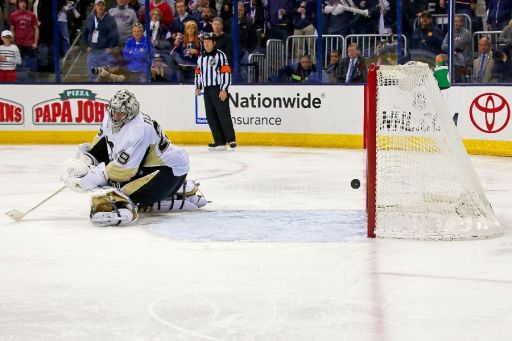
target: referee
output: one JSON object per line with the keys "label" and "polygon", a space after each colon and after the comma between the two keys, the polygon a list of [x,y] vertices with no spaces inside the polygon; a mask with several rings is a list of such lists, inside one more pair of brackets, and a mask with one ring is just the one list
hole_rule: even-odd
{"label": "referee", "polygon": [[227,142],[232,150],[236,147],[236,139],[230,112],[228,93],[228,88],[231,84],[231,69],[228,63],[228,59],[225,53],[215,48],[216,40],[216,36],[210,32],[203,35],[203,43],[204,51],[198,59],[197,66],[195,70],[195,93],[198,97],[203,89],[204,95],[204,100],[207,120],[214,140],[208,146],[210,150],[225,150]]}

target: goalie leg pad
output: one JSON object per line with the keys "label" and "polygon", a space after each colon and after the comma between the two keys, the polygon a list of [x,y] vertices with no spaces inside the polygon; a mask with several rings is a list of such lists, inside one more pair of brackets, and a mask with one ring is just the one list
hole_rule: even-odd
{"label": "goalie leg pad", "polygon": [[138,216],[136,206],[126,194],[116,189],[109,189],[103,193],[92,196],[91,201],[91,209],[90,218],[92,223],[99,226],[110,226],[127,225],[137,220]]}

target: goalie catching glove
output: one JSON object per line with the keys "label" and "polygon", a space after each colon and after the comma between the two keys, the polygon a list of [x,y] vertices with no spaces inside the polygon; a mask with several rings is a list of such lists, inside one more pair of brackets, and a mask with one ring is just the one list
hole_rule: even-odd
{"label": "goalie catching glove", "polygon": [[62,175],[62,179],[67,187],[72,190],[80,193],[99,187],[107,185],[107,178],[105,174],[105,163],[101,163],[96,166],[82,157],[77,159],[71,159],[64,162],[64,170]]}

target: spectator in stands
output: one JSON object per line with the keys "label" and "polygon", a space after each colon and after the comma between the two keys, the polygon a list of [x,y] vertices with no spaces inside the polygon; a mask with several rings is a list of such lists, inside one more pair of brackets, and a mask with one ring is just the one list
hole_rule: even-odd
{"label": "spectator in stands", "polygon": [[376,0],[354,0],[354,7],[360,10],[366,11],[367,15],[359,14],[355,14],[350,22],[351,30],[352,34],[372,34],[377,33],[378,27],[378,23],[373,20],[378,20],[380,12],[379,2]]}
{"label": "spectator in stands", "polygon": [[[216,50],[220,50],[226,54],[228,61],[229,65],[233,66],[233,38],[231,34],[224,32],[223,19],[219,17],[215,17],[212,21],[212,31],[215,36],[216,40]],[[238,42],[242,45],[242,40]]]}
{"label": "spectator in stands", "polygon": [[[454,20],[454,32],[453,36],[454,46],[453,63],[455,71],[455,82],[465,82],[465,78],[468,73],[472,58],[472,48],[471,33],[464,27],[463,22],[464,18],[460,15],[455,15]],[[447,32],[442,44],[442,51],[449,54],[449,35]]]}
{"label": "spectator in stands", "polygon": [[169,75],[168,68],[168,67],[163,56],[159,54],[155,54],[155,55],[152,61],[151,68],[151,78],[153,82],[165,82],[169,80],[168,75]]}
{"label": "spectator in stands", "polygon": [[238,28],[239,54],[239,71],[238,80],[242,82],[246,82],[248,78],[248,72],[247,68],[249,61],[249,55],[256,49],[258,42],[257,34],[256,29],[249,17],[245,15],[245,7],[243,3],[239,1],[238,6]]}
{"label": "spectator in stands", "polygon": [[[290,11],[293,18],[293,36],[302,36],[309,35],[311,36],[315,34],[315,28],[313,24],[313,16],[316,9],[316,4],[311,0],[306,0],[304,1],[298,0],[291,1]],[[295,56],[302,56],[306,51],[303,49],[307,48],[305,41],[298,41],[298,44],[295,44],[295,48],[294,53]]]}
{"label": "spectator in stands", "polygon": [[[231,23],[233,16],[233,0],[209,0],[209,6],[213,12],[215,17],[219,17],[222,18],[224,25],[224,32],[230,32],[232,28]],[[244,1],[239,0],[239,3]]]}
{"label": "spectator in stands", "polygon": [[367,81],[367,70],[366,63],[365,59],[361,56],[361,52],[358,43],[350,43],[347,49],[347,57],[341,61],[339,76],[341,77],[337,80],[341,83],[363,83]]}
{"label": "spectator in stands", "polygon": [[[3,2],[2,9],[2,14],[4,22],[4,26],[1,27],[1,29],[6,28],[10,26],[10,15],[17,10],[17,0],[0,0]],[[31,0],[28,9],[32,5],[32,1]]]}
{"label": "spectator in stands", "polygon": [[128,7],[129,7],[134,10],[137,15],[140,11],[141,5],[137,0],[128,0]]}
{"label": "spectator in stands", "polygon": [[370,16],[378,18],[377,23],[378,30],[378,34],[391,34],[393,31],[392,27],[396,24],[396,1],[392,0],[379,0],[375,12]]}
{"label": "spectator in stands", "polygon": [[87,47],[87,58],[88,78],[91,81],[96,79],[96,75],[92,73],[92,68],[104,67],[115,64],[115,60],[112,55],[113,49],[119,44],[119,36],[115,19],[107,13],[104,0],[95,0],[95,4],[94,9],[87,18],[84,27],[82,37],[83,41]]}
{"label": "spectator in stands", "polygon": [[508,83],[512,82],[512,52],[511,54],[512,46],[509,44],[493,52],[493,66],[491,72],[491,81],[499,83]]}
{"label": "spectator in stands", "polygon": [[1,34],[1,39],[4,45],[0,45],[0,82],[14,82],[17,80],[16,71],[16,67],[22,63],[20,52],[17,46],[13,42],[12,36],[13,36],[12,32],[8,30],[3,30]]}
{"label": "spectator in stands", "polygon": [[114,18],[116,22],[119,35],[119,44],[122,46],[132,35],[132,28],[134,24],[138,22],[137,16],[135,11],[127,5],[128,0],[117,0],[117,6],[109,9],[108,14]]}
{"label": "spectator in stands", "polygon": [[265,9],[262,0],[250,0],[249,4],[246,7],[246,15],[248,19],[254,26],[256,30],[257,38],[257,47],[265,47],[264,43],[265,21]]}
{"label": "spectator in stands", "polygon": [[176,15],[172,23],[170,31],[171,31],[171,36],[169,40],[174,43],[177,33],[184,34],[184,26],[186,22],[192,20],[196,20],[187,12],[187,8],[184,0],[179,0],[175,2],[176,11]]}
{"label": "spectator in stands", "polygon": [[200,19],[198,23],[198,28],[200,33],[209,33],[213,32],[212,22],[214,17],[214,15],[212,9],[208,7],[203,7],[205,8],[202,8]]}
{"label": "spectator in stands", "polygon": [[[148,63],[148,48],[147,39],[145,35],[143,26],[139,23],[135,23],[132,27],[132,37],[127,40],[123,50],[123,57],[126,64],[127,71],[127,81],[144,83],[147,79]],[[154,53],[153,48],[149,51],[151,60]]]}
{"label": "spectator in stands", "polygon": [[289,19],[287,14],[288,2],[287,0],[273,0],[267,2],[265,10],[265,18],[267,23],[268,35],[268,39],[277,39],[285,41],[289,35],[288,27]]}
{"label": "spectator in stands", "polygon": [[420,17],[420,16],[424,11],[428,11],[429,7],[429,0],[402,0],[403,26],[403,32],[407,37],[411,36],[414,29],[414,23],[416,19]]}
{"label": "spectator in stands", "polygon": [[[468,16],[470,21],[469,26],[471,32],[482,31],[483,27],[482,18],[476,15],[477,4],[477,0],[455,0],[455,14],[463,14]],[[448,9],[449,1],[447,0],[439,0],[439,8],[441,11],[441,13],[447,13]]]}
{"label": "spectator in stands", "polygon": [[[174,18],[173,16],[173,12],[171,8],[168,3],[164,0],[152,0],[150,3],[150,12],[153,8],[157,8],[160,9],[163,15],[163,23],[168,26],[170,27],[172,24]],[[140,22],[145,22],[145,11],[144,6],[142,6],[139,12],[140,13],[139,18]]]}
{"label": "spectator in stands", "polygon": [[419,25],[413,32],[412,37],[411,48],[416,50],[423,55],[426,61],[433,63],[436,55],[441,53],[441,47],[444,36],[442,31],[433,25],[432,21],[432,17],[429,11],[425,11],[420,14]]}
{"label": "spectator in stands", "polygon": [[491,73],[493,66],[494,62],[492,54],[491,46],[489,38],[485,36],[479,39],[478,45],[478,49],[479,55],[473,62],[473,81],[479,83],[486,83],[491,82]]}
{"label": "spectator in stands", "polygon": [[197,60],[200,54],[201,48],[201,44],[197,25],[195,21],[191,20],[185,24],[185,34],[178,34],[170,58],[171,78],[174,82],[175,78],[180,83],[187,81],[192,81],[194,77],[194,70],[197,64]]}
{"label": "spectator in stands", "polygon": [[22,61],[22,66],[26,67],[30,71],[34,72],[37,71],[37,51],[39,39],[39,23],[36,16],[32,11],[28,10],[28,4],[27,0],[18,0],[18,10],[12,13],[11,13],[9,22],[10,24],[10,30],[13,34],[15,43],[20,51]]}
{"label": "spectator in stands", "polygon": [[350,22],[354,15],[351,12],[345,11],[344,6],[345,6],[344,1],[340,0],[328,0],[325,4],[323,10],[327,24],[326,32],[327,34],[340,35],[345,36],[350,34],[351,32]]}
{"label": "spectator in stands", "polygon": [[72,2],[69,2],[65,0],[58,0],[58,5],[60,9],[58,15],[59,44],[60,55],[64,56],[70,47],[70,37],[69,30],[68,13],[73,13],[73,18],[78,19],[80,15],[75,8]]}
{"label": "spectator in stands", "polygon": [[204,8],[208,8],[212,9],[209,6],[209,0],[196,0],[191,6],[191,2],[189,2],[189,10],[191,14],[198,23],[202,20],[203,12]]}
{"label": "spectator in stands", "polygon": [[340,51],[336,50],[332,50],[330,53],[330,63],[327,67],[325,71],[327,78],[326,80],[322,80],[329,83],[338,83],[341,78],[342,78],[340,72],[341,72],[340,61],[341,55]]}
{"label": "spectator in stands", "polygon": [[512,20],[510,20],[507,26],[504,28],[499,37],[498,40],[500,43],[511,44],[512,44]]}
{"label": "spectator in stands", "polygon": [[149,35],[151,39],[152,46],[155,48],[156,52],[162,55],[169,54],[171,47],[171,43],[166,39],[169,33],[168,27],[162,22],[162,13],[159,8],[154,8],[150,13],[151,18]]}
{"label": "spectator in stands", "polygon": [[[34,2],[33,11],[37,18],[39,23],[39,36],[36,54],[36,60],[38,75],[39,75],[43,72],[54,72],[54,65],[55,67],[53,50],[54,38],[53,36],[54,28],[58,23],[54,22],[53,17],[53,13],[47,9],[51,8],[53,0],[38,0]],[[29,1],[29,9],[31,1]],[[59,30],[56,26],[55,30]],[[58,55],[54,57],[58,59]]]}
{"label": "spectator in stands", "polygon": [[512,11],[512,0],[490,0],[486,1],[488,9],[487,16],[487,30],[492,31],[502,31],[508,24],[511,19]]}
{"label": "spectator in stands", "polygon": [[299,63],[288,65],[281,69],[278,74],[279,80],[282,82],[295,82],[302,83],[308,81],[309,77],[316,72],[316,65],[313,64],[310,56],[305,53],[300,59]]}
{"label": "spectator in stands", "polygon": [[[250,17],[246,16],[245,7],[242,2],[238,2],[238,27],[239,39],[240,55],[243,60],[243,55],[247,55],[253,52],[256,48],[258,43],[257,36],[256,28],[253,23]],[[219,43],[217,40],[217,47]]]}

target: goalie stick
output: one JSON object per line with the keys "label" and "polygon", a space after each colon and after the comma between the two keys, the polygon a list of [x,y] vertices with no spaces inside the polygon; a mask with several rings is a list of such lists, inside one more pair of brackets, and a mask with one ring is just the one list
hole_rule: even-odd
{"label": "goalie stick", "polygon": [[16,209],[11,210],[7,212],[5,212],[6,215],[15,221],[19,221],[20,220],[26,215],[48,201],[59,193],[67,187],[63,186],[55,192],[33,207],[24,213]]}

